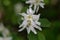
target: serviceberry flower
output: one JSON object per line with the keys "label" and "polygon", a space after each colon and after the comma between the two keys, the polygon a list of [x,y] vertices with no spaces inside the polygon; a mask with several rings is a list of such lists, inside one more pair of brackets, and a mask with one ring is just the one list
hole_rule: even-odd
{"label": "serviceberry flower", "polygon": [[34,7],[34,9],[37,13],[39,9],[39,7],[40,5],[43,9],[45,4],[44,1],[45,0],[29,0],[25,2],[28,4],[30,4],[30,6],[29,7],[35,6]]}
{"label": "serviceberry flower", "polygon": [[0,40],[12,40],[12,36],[11,38],[10,33],[8,29],[6,28],[5,27],[1,21],[0,23],[0,33],[2,33],[3,37],[0,37]]}
{"label": "serviceberry flower", "polygon": [[[28,10],[27,8],[27,13],[22,13],[21,15],[24,17],[23,20],[22,24],[18,27],[22,29],[18,30],[21,31],[23,31],[26,27],[28,35],[29,34],[31,30],[34,34],[38,34],[37,33],[35,29],[36,28],[40,30],[41,32],[42,30],[40,26],[41,24],[42,23],[38,22],[40,14],[36,15],[34,15],[35,11],[30,8]],[[23,28],[21,28],[21,27],[22,27]]]}
{"label": "serviceberry flower", "polygon": [[14,5],[14,9],[15,13],[20,13],[24,5],[22,3],[18,3]]}

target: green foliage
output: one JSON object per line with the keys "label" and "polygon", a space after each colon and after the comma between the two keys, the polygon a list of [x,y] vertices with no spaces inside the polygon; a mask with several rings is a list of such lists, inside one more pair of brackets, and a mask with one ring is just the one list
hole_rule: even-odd
{"label": "green foliage", "polygon": [[43,27],[50,27],[51,25],[51,23],[47,20],[49,19],[42,18],[44,19],[40,19],[41,25]]}
{"label": "green foliage", "polygon": [[60,34],[58,35],[57,36],[57,40],[60,40]]}
{"label": "green foliage", "polygon": [[42,34],[39,30],[37,34],[33,34],[32,31],[29,35],[28,33],[28,36],[27,36],[29,40],[46,40],[44,34],[43,36],[43,32]]}
{"label": "green foliage", "polygon": [[44,0],[45,4],[48,5],[49,5],[51,0]]}
{"label": "green foliage", "polygon": [[54,27],[60,27],[60,21],[58,20],[56,21],[55,21],[52,23]]}
{"label": "green foliage", "polygon": [[38,40],[37,34],[36,36],[35,34],[31,32],[31,33],[27,35],[28,39],[31,40]]}
{"label": "green foliage", "polygon": [[38,34],[38,40],[46,40],[45,35],[41,32],[39,30],[37,36]]}
{"label": "green foliage", "polygon": [[19,36],[15,33],[11,34],[13,35],[13,40],[23,40],[25,39],[21,36]]}
{"label": "green foliage", "polygon": [[11,4],[10,0],[4,0],[3,3],[5,6],[9,6]]}

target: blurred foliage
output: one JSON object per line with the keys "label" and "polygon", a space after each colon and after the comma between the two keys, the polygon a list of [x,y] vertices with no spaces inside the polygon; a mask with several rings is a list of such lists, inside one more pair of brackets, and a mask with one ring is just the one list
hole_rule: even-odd
{"label": "blurred foliage", "polygon": [[[28,7],[27,3],[26,5],[25,2],[27,0],[0,0],[0,13],[4,15],[3,16],[3,18],[1,19],[0,20],[2,20],[2,22],[3,22],[5,26],[9,29],[12,35],[13,39],[14,40],[60,40],[60,0],[57,1],[57,3],[55,3],[54,0],[53,1],[53,3],[54,3],[56,4],[52,5],[51,0],[44,0],[45,4],[45,8],[44,9],[40,8],[39,13],[41,13],[41,16],[39,22],[41,22],[41,28],[44,30],[41,31],[37,30],[38,34],[36,35],[31,32],[30,34],[27,34],[26,30],[21,32],[18,32],[19,28],[18,29],[19,25],[20,23],[21,25],[22,20],[20,15],[17,16],[17,15],[14,10],[14,5],[18,3],[19,3],[19,2],[24,4],[24,6],[21,11],[22,14],[22,12],[26,12],[26,11]],[[3,10],[3,13],[2,12],[1,10]],[[0,35],[1,37],[1,33]],[[18,23],[19,23],[19,24],[18,25]]]}

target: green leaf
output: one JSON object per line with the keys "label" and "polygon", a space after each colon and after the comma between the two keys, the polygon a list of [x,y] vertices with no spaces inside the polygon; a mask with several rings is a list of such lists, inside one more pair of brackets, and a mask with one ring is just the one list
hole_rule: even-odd
{"label": "green leaf", "polygon": [[31,40],[38,40],[37,34],[36,36],[35,34],[31,32],[32,33],[28,34],[28,39]]}
{"label": "green leaf", "polygon": [[33,34],[32,32],[28,35],[28,39],[31,40],[45,40],[45,36],[39,31],[37,34]]}
{"label": "green leaf", "polygon": [[26,0],[19,0],[22,2],[26,2]]}
{"label": "green leaf", "polygon": [[44,0],[45,4],[49,4],[49,0]]}
{"label": "green leaf", "polygon": [[38,31],[38,32],[37,36],[38,34],[38,39],[41,40],[46,40],[45,37],[42,32]]}
{"label": "green leaf", "polygon": [[40,19],[41,25],[43,27],[50,27],[51,25],[51,23],[47,20],[49,19],[42,18],[44,19]]}
{"label": "green leaf", "polygon": [[51,24],[55,27],[60,27],[60,20],[58,20],[54,22]]}
{"label": "green leaf", "polygon": [[15,33],[13,33],[12,36],[13,36],[13,40],[25,40],[24,37],[20,36],[19,36]]}
{"label": "green leaf", "polygon": [[46,38],[46,40],[55,40],[56,38],[55,39],[56,35],[52,29],[52,27],[50,28],[44,28],[43,31],[42,31]]}
{"label": "green leaf", "polygon": [[4,0],[3,3],[5,6],[9,6],[11,4],[10,0]]}
{"label": "green leaf", "polygon": [[60,33],[57,37],[57,40],[60,40]]}

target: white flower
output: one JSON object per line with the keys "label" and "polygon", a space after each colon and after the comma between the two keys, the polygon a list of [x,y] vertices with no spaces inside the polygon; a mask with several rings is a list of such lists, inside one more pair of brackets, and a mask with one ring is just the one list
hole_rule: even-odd
{"label": "white flower", "polygon": [[44,3],[43,4],[44,0],[29,0],[25,2],[28,4],[30,4],[29,8],[30,6],[31,8],[34,4],[34,9],[37,13],[39,9],[39,7],[40,5],[43,9],[45,4]]}
{"label": "white flower", "polygon": [[14,9],[16,13],[20,13],[23,7],[23,4],[22,3],[18,3],[14,5]]}
{"label": "white flower", "polygon": [[0,33],[2,33],[3,37],[0,37],[0,40],[12,40],[12,36],[11,38],[10,33],[8,29],[6,28],[5,27],[1,21],[0,26]]}
{"label": "white flower", "polygon": [[[27,9],[27,15],[26,13],[22,13],[22,15],[24,18],[23,23],[18,27],[22,29],[18,30],[21,31],[22,31],[26,28],[29,35],[30,31],[31,31],[36,34],[37,34],[36,30],[33,28],[36,28],[40,30],[41,31],[42,30],[40,26],[39,28],[40,24],[40,22],[38,22],[40,14],[36,15],[34,15],[35,10],[34,12],[31,8]],[[23,28],[21,28],[21,27],[22,27]]]}
{"label": "white flower", "polygon": [[0,40],[3,40],[2,36],[1,38],[0,36]]}
{"label": "white flower", "polygon": [[2,33],[4,37],[11,35],[10,34],[9,30],[8,30],[6,27]]}
{"label": "white flower", "polygon": [[4,40],[12,40],[12,37],[6,37],[4,38],[2,39]]}
{"label": "white flower", "polygon": [[12,40],[12,37],[0,37],[0,40]]}
{"label": "white flower", "polygon": [[2,22],[0,22],[0,31],[2,32],[4,29],[5,28]]}

